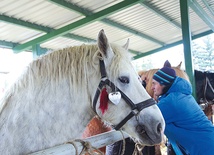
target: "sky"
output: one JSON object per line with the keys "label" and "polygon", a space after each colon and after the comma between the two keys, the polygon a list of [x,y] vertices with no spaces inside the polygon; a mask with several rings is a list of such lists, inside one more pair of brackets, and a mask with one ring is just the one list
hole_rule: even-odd
{"label": "sky", "polygon": [[[6,79],[13,80],[12,78],[15,78],[15,75],[13,75],[19,72],[31,61],[33,60],[33,56],[32,53],[28,52],[23,52],[16,54],[14,54],[12,50],[8,49],[1,49],[0,47],[0,95],[1,97],[3,90],[4,92],[5,83]],[[3,73],[13,72],[14,74],[10,75],[9,74],[5,74]]]}
{"label": "sky", "polygon": [[[168,60],[171,64],[172,66],[176,66],[180,64],[181,61],[182,63],[182,67],[181,67],[183,70],[185,65],[184,60],[184,55],[182,51],[183,51],[183,46],[181,45],[174,47],[157,53],[147,56],[146,57],[135,60],[132,62],[137,71],[138,71],[142,70],[142,66],[141,68],[143,62],[146,62],[146,60],[150,59],[153,67],[154,68],[162,68],[165,61]],[[147,68],[147,70],[152,69],[152,68]]]}
{"label": "sky", "polygon": [[10,71],[15,70],[20,68],[20,69],[25,66],[31,61],[33,60],[33,56],[32,53],[28,52],[23,52],[16,54],[14,54],[12,50],[4,48],[5,49],[1,49],[0,47],[0,72],[12,72]]}

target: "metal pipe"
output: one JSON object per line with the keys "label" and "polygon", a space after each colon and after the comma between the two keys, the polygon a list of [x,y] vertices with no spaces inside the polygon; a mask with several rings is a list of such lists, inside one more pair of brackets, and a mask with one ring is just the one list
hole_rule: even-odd
{"label": "metal pipe", "polygon": [[[122,131],[110,131],[98,135],[92,136],[88,138],[84,139],[80,139],[83,140],[84,142],[88,142],[95,148],[100,148],[111,144],[121,140],[129,137],[130,136],[126,133]],[[68,143],[57,146],[43,150],[30,154],[31,155],[76,155],[76,152],[78,152],[78,154],[83,150],[83,146],[81,143],[74,140],[75,141],[72,141],[73,144]]]}

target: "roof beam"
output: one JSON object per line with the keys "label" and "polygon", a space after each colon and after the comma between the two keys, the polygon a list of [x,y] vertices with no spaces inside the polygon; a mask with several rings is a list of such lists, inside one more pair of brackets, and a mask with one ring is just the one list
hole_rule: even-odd
{"label": "roof beam", "polygon": [[18,44],[11,42],[5,41],[1,41],[0,39],[0,46],[3,48],[12,48],[16,46]]}
{"label": "roof beam", "polygon": [[[17,43],[5,41],[1,41],[0,39],[0,47],[3,48],[13,49],[15,46],[20,45]],[[40,48],[44,53],[48,51],[50,49],[42,48],[40,46]]]}
{"label": "roof beam", "polygon": [[157,15],[159,16],[166,21],[172,24],[176,27],[180,29],[181,29],[181,25],[180,24],[176,22],[171,18],[167,15],[160,11],[156,8],[150,4],[146,1],[142,2],[141,5],[142,5],[146,8],[153,12]]}
{"label": "roof beam", "polygon": [[189,5],[200,18],[211,28],[214,33],[214,22],[213,18],[210,17],[203,9],[196,1],[197,0],[190,0],[188,1]]}
{"label": "roof beam", "polygon": [[210,6],[207,1],[208,0],[202,0],[202,1],[204,4],[208,9],[213,16],[214,16],[214,11]]}
{"label": "roof beam", "polygon": [[[39,31],[43,32],[48,33],[55,30],[55,29],[36,24],[32,24],[32,23],[21,20],[19,20],[15,18],[9,17],[4,15],[0,15],[0,20],[6,22],[17,25],[27,28],[37,30],[35,31]],[[96,40],[90,38],[84,37],[77,35],[68,33],[68,34],[63,35],[64,37],[80,41],[87,42],[92,42]]]}
{"label": "roof beam", "polygon": [[[128,51],[130,52],[134,54],[135,54],[137,55],[133,57],[133,61],[134,60],[150,55],[161,51],[169,48],[173,47],[182,43],[182,40],[171,44],[165,45],[167,46],[162,47],[149,51],[145,53],[142,53],[142,51],[138,51],[130,50]],[[11,48],[11,49],[17,45],[17,43],[10,42],[4,41],[0,41],[0,46],[2,46],[4,48]],[[204,32],[197,35],[192,36],[192,38],[193,40],[199,38],[210,34],[213,33],[212,30],[211,30]]]}
{"label": "roof beam", "polygon": [[[163,46],[165,43],[158,40],[145,34],[135,30],[123,25],[111,20],[105,18],[100,20],[102,21],[102,22],[111,26],[114,26],[115,27],[123,30],[130,33],[143,38],[151,41],[154,42]],[[77,11],[75,12],[80,13],[85,16],[89,16],[93,14],[92,12],[86,9],[84,9],[82,8],[67,2],[64,0],[48,0],[55,3],[56,4],[68,9],[72,11]]]}
{"label": "roof beam", "polygon": [[65,8],[76,12],[77,13],[81,14],[85,16],[91,15],[94,14],[90,11],[86,9],[82,8],[78,6],[68,2],[64,0],[47,0],[53,2],[58,5]]}
{"label": "roof beam", "polygon": [[128,51],[133,54],[137,55],[141,54],[141,52],[129,49]]}
{"label": "roof beam", "polygon": [[139,54],[133,57],[134,60],[144,57],[149,55],[154,54],[169,48],[176,46],[180,44],[182,44],[183,41],[181,40],[176,42],[175,43],[169,44],[165,46],[163,46],[159,48],[152,50],[151,51]]}
{"label": "roof beam", "polygon": [[0,15],[0,20],[6,22],[17,25],[28,28],[33,29],[38,31],[42,31],[47,33],[51,31],[53,30],[47,27],[36,24],[35,24],[21,20],[19,20],[15,18],[4,15]]}
{"label": "roof beam", "polygon": [[[135,60],[149,55],[154,54],[169,48],[179,45],[183,43],[183,40],[181,40],[174,43],[170,44],[164,46],[150,51],[145,51],[147,52],[142,53],[142,50],[141,52],[135,51],[133,51],[137,54],[138,52],[139,54],[133,57],[133,60]],[[192,40],[198,39],[199,38],[213,33],[213,31],[211,30],[204,32],[197,35],[192,36]]]}
{"label": "roof beam", "polygon": [[58,29],[51,32],[42,36],[32,40],[21,45],[19,45],[13,48],[14,52],[17,53],[27,49],[33,45],[38,44],[40,44],[44,42],[65,34],[80,27],[91,23],[102,19],[114,13],[131,6],[136,4],[142,1],[143,0],[135,0],[129,1],[131,0],[126,0],[103,10],[86,17],[75,22]]}
{"label": "roof beam", "polygon": [[[2,48],[6,48],[11,49],[17,45],[19,44],[13,42],[1,41],[0,39],[0,47]],[[136,51],[132,50],[129,50],[130,53],[137,55],[141,53],[141,52]],[[46,53],[43,51],[48,51],[48,49],[44,48],[39,47],[41,48],[39,49],[42,49],[43,53]],[[37,46],[38,49],[38,45],[33,45],[36,46]]]}
{"label": "roof beam", "polygon": [[[47,33],[48,33],[54,30],[54,29],[36,24],[32,24],[32,23],[21,20],[17,20],[16,18],[9,17],[4,15],[0,15],[0,20],[6,22],[17,25],[22,26],[27,28],[36,30],[37,31],[41,31]],[[132,33],[141,37],[145,38],[149,40],[152,40],[157,43],[162,44],[164,43],[157,41],[159,40],[154,40],[154,39],[149,37],[144,34],[139,33],[139,32],[126,27],[122,25],[115,23],[117,22],[112,22],[112,21],[107,19],[103,19],[103,22],[106,22],[107,24],[111,24],[118,27],[122,26],[122,29],[125,29],[131,33]],[[63,35],[64,37],[80,41],[87,42],[93,42],[97,41],[93,39],[80,36],[73,34],[70,33]],[[3,47],[9,48],[13,48],[20,44],[3,41],[0,41],[0,45]],[[132,53],[137,55],[141,53],[133,50],[128,50]]]}
{"label": "roof beam", "polygon": [[114,26],[125,31],[135,35],[151,41],[161,45],[163,46],[165,43],[160,41],[145,34],[135,30],[123,25],[108,19],[102,19],[101,21],[111,26]]}

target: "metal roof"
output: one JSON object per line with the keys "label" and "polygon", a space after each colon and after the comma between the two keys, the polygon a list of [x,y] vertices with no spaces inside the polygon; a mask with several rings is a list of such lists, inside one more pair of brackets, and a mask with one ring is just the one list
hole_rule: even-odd
{"label": "metal roof", "polygon": [[[31,50],[36,45],[44,49],[57,49],[80,44],[87,42],[92,42],[96,40],[98,32],[102,29],[104,29],[110,41],[123,45],[129,37],[130,41],[130,45],[129,48],[134,57],[138,58],[158,50],[182,43],[182,36],[180,10],[180,5],[179,0],[0,0],[0,47],[12,48],[16,52],[21,52],[25,50]],[[214,0],[187,0],[189,7],[189,13],[191,34],[194,39],[214,32]]]}

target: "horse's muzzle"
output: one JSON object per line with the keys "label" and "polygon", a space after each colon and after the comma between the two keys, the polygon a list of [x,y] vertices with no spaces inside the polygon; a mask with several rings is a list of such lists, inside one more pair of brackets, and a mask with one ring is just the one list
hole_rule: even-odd
{"label": "horse's muzzle", "polygon": [[164,126],[160,123],[158,123],[156,127],[153,131],[153,133],[149,132],[147,131],[149,130],[147,130],[145,125],[138,124],[136,127],[136,132],[142,137],[146,138],[149,143],[150,144],[152,145],[160,143],[162,141],[163,131],[162,132],[163,128],[162,126]]}

